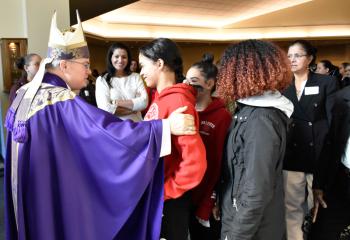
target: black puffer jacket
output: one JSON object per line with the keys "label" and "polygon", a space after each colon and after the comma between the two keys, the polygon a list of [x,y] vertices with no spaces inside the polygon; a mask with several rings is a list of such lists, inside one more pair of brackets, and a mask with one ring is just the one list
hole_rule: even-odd
{"label": "black puffer jacket", "polygon": [[259,240],[282,240],[285,236],[285,219],[284,210],[283,177],[282,171],[286,142],[286,131],[288,119],[286,115],[281,111],[275,108],[256,107],[239,104],[238,109],[234,117],[234,121],[231,127],[226,147],[226,156],[224,160],[224,164],[222,200],[221,204],[222,208],[222,227],[221,236],[222,240]]}

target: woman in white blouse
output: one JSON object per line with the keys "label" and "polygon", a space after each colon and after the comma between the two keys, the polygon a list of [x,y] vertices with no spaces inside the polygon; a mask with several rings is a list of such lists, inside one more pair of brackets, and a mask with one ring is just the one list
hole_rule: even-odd
{"label": "woman in white blouse", "polygon": [[147,107],[148,98],[143,81],[138,73],[132,73],[130,70],[131,56],[129,48],[125,45],[121,43],[113,43],[108,51],[106,60],[107,64],[107,73],[104,75],[97,78],[96,83],[96,101],[99,108],[114,114],[123,120],[128,119],[135,121],[142,121],[141,111]]}

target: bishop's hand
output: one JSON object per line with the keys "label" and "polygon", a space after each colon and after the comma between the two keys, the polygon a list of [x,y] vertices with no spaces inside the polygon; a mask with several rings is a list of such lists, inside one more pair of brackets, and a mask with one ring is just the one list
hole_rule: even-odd
{"label": "bishop's hand", "polygon": [[187,106],[185,106],[177,109],[173,112],[171,114],[168,119],[170,124],[170,126],[171,134],[176,135],[194,135],[196,132],[196,128],[194,124],[194,118],[192,115],[182,113],[187,110]]}

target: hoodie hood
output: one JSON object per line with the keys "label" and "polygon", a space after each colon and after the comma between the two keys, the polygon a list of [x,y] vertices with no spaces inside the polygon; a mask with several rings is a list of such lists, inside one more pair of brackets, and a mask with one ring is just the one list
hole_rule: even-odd
{"label": "hoodie hood", "polygon": [[165,88],[161,93],[159,93],[157,92],[156,96],[161,102],[162,98],[168,97],[169,95],[181,93],[181,94],[185,95],[188,100],[194,104],[195,104],[196,98],[196,91],[192,86],[182,83],[178,83],[180,84],[176,84],[170,87]]}
{"label": "hoodie hood", "polygon": [[280,110],[281,110],[289,119],[292,114],[294,110],[294,106],[292,102],[281,94],[279,91],[265,91],[263,95],[247,97],[247,98],[236,100],[240,103],[251,106],[262,107],[272,107],[276,108]]}
{"label": "hoodie hood", "polygon": [[218,110],[219,109],[225,108],[225,106],[224,102],[220,99],[215,97],[212,97],[212,101],[207,107],[207,108],[200,112],[198,113],[203,114],[209,114]]}

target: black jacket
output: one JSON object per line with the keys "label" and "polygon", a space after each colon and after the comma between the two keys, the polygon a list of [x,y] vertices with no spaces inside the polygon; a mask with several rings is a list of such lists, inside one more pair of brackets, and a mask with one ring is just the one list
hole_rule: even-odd
{"label": "black jacket", "polygon": [[286,141],[287,116],[283,114],[280,110],[273,108],[256,107],[239,104],[237,108],[227,141],[223,170],[223,180],[221,201],[222,213],[222,224],[221,239],[238,240],[258,239],[281,240],[285,233],[284,199],[283,194],[283,179],[282,170]]}
{"label": "black jacket", "polygon": [[350,85],[337,92],[335,98],[335,102],[334,107],[332,112],[333,116],[331,125],[320,159],[320,163],[315,174],[313,184],[313,188],[322,189],[327,192],[332,189],[341,163],[341,159],[346,150],[346,146],[348,139],[350,136]]}
{"label": "black jacket", "polygon": [[[294,81],[284,92],[283,95],[289,99],[294,104],[294,111],[291,117],[292,122],[288,131],[286,154],[284,162],[284,169],[286,170],[313,173],[323,145],[326,136],[328,132],[331,119],[331,111],[334,101],[334,94],[337,89],[337,85],[336,80],[329,76],[314,73],[310,73],[302,95],[298,102]],[[311,87],[318,89],[318,94],[314,90],[313,94],[305,94],[306,89]]]}
{"label": "black jacket", "polygon": [[84,100],[92,105],[97,107],[96,99],[95,94],[95,85],[91,79],[89,79],[89,81],[88,85],[84,88],[80,90],[79,96],[83,98]]}

